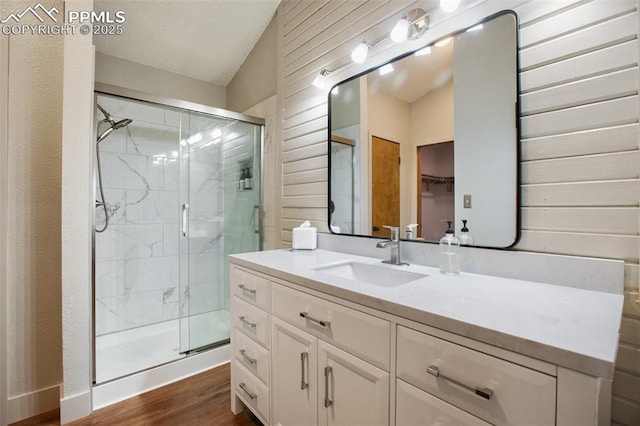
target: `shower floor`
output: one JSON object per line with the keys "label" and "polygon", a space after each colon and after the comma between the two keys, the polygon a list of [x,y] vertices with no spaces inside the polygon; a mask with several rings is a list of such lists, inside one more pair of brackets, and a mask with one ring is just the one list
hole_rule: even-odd
{"label": "shower floor", "polygon": [[[140,371],[186,357],[180,353],[180,320],[174,320],[101,336],[96,337],[96,383],[102,383]],[[190,348],[196,348],[229,339],[229,312],[225,310],[219,310],[189,317],[188,321],[183,325],[184,329],[189,331]]]}

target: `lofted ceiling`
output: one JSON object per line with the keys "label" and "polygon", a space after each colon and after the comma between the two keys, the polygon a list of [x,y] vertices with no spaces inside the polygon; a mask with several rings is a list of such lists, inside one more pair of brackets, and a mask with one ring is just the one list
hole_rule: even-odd
{"label": "lofted ceiling", "polygon": [[94,43],[98,52],[223,86],[227,86],[273,17],[280,0],[94,0],[94,11],[109,11],[113,17],[117,11],[124,11],[126,20],[122,25],[122,35],[94,35]]}

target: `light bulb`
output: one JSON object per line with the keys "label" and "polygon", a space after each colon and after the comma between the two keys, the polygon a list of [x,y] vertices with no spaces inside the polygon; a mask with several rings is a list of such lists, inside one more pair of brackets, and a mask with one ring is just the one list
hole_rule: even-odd
{"label": "light bulb", "polygon": [[460,3],[460,0],[440,0],[440,6],[442,10],[448,13],[455,11],[458,7]]}
{"label": "light bulb", "polygon": [[351,58],[355,63],[360,64],[362,63],[366,60],[367,56],[369,47],[367,43],[364,41],[360,43],[359,43],[353,51],[351,55]]}
{"label": "light bulb", "polygon": [[324,90],[326,86],[326,77],[321,74],[319,74],[314,80],[312,84],[316,87],[321,90]]}
{"label": "light bulb", "polygon": [[403,19],[398,20],[390,33],[390,37],[394,42],[399,43],[405,41],[407,38],[409,23],[406,18],[401,18]]}

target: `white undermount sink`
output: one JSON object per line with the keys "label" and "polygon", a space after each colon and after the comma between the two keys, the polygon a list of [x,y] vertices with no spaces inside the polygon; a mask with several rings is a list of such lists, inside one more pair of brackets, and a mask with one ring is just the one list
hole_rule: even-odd
{"label": "white undermount sink", "polygon": [[387,266],[350,261],[343,261],[311,267],[311,269],[344,278],[369,284],[384,287],[393,287],[405,284],[428,276],[429,275],[392,268]]}

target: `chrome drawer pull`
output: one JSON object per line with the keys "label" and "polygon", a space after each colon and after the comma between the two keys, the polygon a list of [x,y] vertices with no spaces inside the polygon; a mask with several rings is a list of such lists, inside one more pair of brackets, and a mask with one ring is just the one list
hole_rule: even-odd
{"label": "chrome drawer pull", "polygon": [[318,320],[310,316],[309,316],[307,312],[300,312],[300,316],[314,323],[326,328],[330,327],[330,321],[320,320]]}
{"label": "chrome drawer pull", "polygon": [[244,316],[238,316],[239,319],[243,324],[252,329],[255,329],[257,325],[256,323],[252,323],[246,320]]}
{"label": "chrome drawer pull", "polygon": [[246,354],[246,351],[243,349],[242,348],[239,352],[241,356],[245,358],[249,363],[253,365],[257,363],[257,359],[248,357]]}
{"label": "chrome drawer pull", "polygon": [[253,400],[254,400],[258,397],[257,396],[256,394],[249,391],[246,387],[245,383],[243,382],[239,384],[239,387]]}
{"label": "chrome drawer pull", "polygon": [[239,284],[238,287],[239,288],[244,292],[246,292],[252,295],[256,295],[256,291],[257,290],[248,288],[243,284]]}
{"label": "chrome drawer pull", "polygon": [[325,384],[325,386],[324,407],[326,408],[330,407],[333,403],[333,401],[329,399],[329,375],[332,374],[332,367],[328,366],[324,368]]}
{"label": "chrome drawer pull", "polygon": [[437,378],[441,378],[454,384],[464,389],[474,393],[479,396],[485,399],[490,400],[493,395],[493,390],[489,388],[484,387],[473,387],[460,382],[456,380],[446,376],[442,374],[437,366],[432,365],[427,368],[427,373]]}
{"label": "chrome drawer pull", "polygon": [[303,352],[302,354],[301,352],[301,390],[305,390],[309,387],[309,383],[305,380],[305,360],[308,359],[308,354],[307,352]]}

